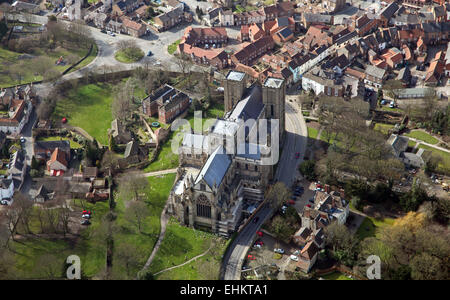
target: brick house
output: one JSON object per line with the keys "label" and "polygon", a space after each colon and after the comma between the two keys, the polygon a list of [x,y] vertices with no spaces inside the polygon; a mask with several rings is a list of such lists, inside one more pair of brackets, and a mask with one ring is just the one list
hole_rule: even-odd
{"label": "brick house", "polygon": [[126,17],[122,19],[122,29],[125,33],[130,35],[134,37],[140,37],[146,34],[147,27],[142,23],[135,22],[130,19]]}
{"label": "brick house", "polygon": [[159,121],[166,124],[172,122],[176,117],[182,113],[189,107],[190,103],[190,98],[185,94],[166,84],[162,87],[155,91],[142,101],[142,109],[143,113],[149,116],[153,116],[157,114]]}
{"label": "brick house", "polygon": [[235,64],[241,63],[245,65],[248,65],[254,62],[254,60],[274,47],[274,43],[273,38],[269,36],[266,36],[252,43],[245,43],[243,48],[232,55],[231,58],[232,62]]}
{"label": "brick house", "polygon": [[185,14],[183,8],[184,7],[177,7],[167,12],[154,17],[153,21],[155,25],[159,31],[164,31],[169,29],[181,23],[182,23],[185,18]]}

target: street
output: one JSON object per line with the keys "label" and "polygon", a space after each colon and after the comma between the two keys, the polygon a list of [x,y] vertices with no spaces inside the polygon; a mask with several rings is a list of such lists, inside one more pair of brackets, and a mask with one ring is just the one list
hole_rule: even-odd
{"label": "street", "polygon": [[[286,134],[284,144],[282,148],[281,156],[275,176],[275,181],[280,181],[286,184],[289,189],[297,176],[299,176],[298,166],[302,162],[306,148],[307,136],[307,127],[300,109],[296,104],[292,104],[286,100]],[[243,263],[248,250],[252,245],[257,231],[261,226],[273,213],[273,209],[269,206],[265,206],[257,213],[255,217],[260,217],[257,223],[250,222],[240,233],[235,239],[226,254],[223,260],[223,271],[221,275],[221,279],[230,280],[239,280]],[[302,209],[307,200],[299,203],[297,209]],[[296,152],[300,152],[300,157],[296,160],[294,156]]]}

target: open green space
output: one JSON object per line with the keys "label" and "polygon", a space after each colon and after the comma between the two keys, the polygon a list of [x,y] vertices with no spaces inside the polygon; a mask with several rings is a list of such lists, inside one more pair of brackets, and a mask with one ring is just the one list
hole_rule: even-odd
{"label": "open green space", "polygon": [[81,148],[82,146],[78,143],[67,137],[53,136],[49,137],[41,137],[37,139],[40,141],[54,141],[69,140],[70,142],[70,148],[73,149]]}
{"label": "open green space", "polygon": [[378,123],[376,123],[374,127],[374,130],[378,131],[386,135],[390,132],[388,131],[394,128],[394,125],[390,124]]}
{"label": "open green space", "polygon": [[450,153],[437,149],[433,147],[421,144],[420,145],[419,143],[418,148],[422,148],[431,152],[438,157],[440,157],[440,160],[437,167],[437,172],[445,173],[446,174],[450,174]]}
{"label": "open green space", "polygon": [[112,116],[111,107],[113,98],[112,93],[112,85],[107,83],[100,83],[96,84],[91,84],[80,86],[73,90],[69,91],[67,97],[57,102],[53,117],[58,121],[63,117],[67,117],[69,125],[82,128],[104,145],[108,145],[108,137],[107,130],[111,127]]}
{"label": "open green space", "polygon": [[314,128],[310,127],[307,127],[308,133],[308,138],[312,139],[316,139],[318,135],[318,130]]}
{"label": "open green space", "polygon": [[346,275],[339,272],[333,272],[333,273],[322,276],[319,276],[327,280],[354,280],[350,278],[346,276]]}
{"label": "open green space", "polygon": [[138,61],[142,59],[144,55],[144,53],[140,48],[136,47],[130,47],[117,51],[115,54],[115,59],[120,62],[125,63],[133,63]]}
{"label": "open green space", "polygon": [[181,40],[179,40],[181,39],[177,40],[171,44],[167,47],[167,50],[169,54],[174,54],[177,50],[177,46],[180,44]]}
{"label": "open green space", "polygon": [[[160,217],[169,195],[171,189],[175,179],[176,174],[167,174],[165,175],[148,177],[149,182],[149,186],[146,192],[145,201],[148,207],[148,211],[149,215],[145,218],[141,232],[135,226],[131,224],[124,218],[127,200],[116,197],[117,204],[115,209],[117,216],[116,223],[120,228],[114,236],[114,244],[118,245],[122,244],[129,245],[136,249],[139,253],[139,258],[138,266],[132,268],[132,273],[136,275],[143,266],[150,255],[155,245],[160,233]],[[114,263],[112,270],[115,278],[121,279],[126,278],[126,272],[125,268],[122,264]],[[113,258],[113,261],[117,260],[117,258]]]}
{"label": "open green space", "polygon": [[[165,236],[160,248],[153,261],[150,267],[150,271],[154,273],[170,267],[182,264],[192,258],[205,252],[211,246],[213,242],[218,242],[216,235],[202,231],[179,225],[175,219],[171,219],[167,227]],[[172,271],[177,277],[182,276],[186,279],[198,277],[198,271],[191,267],[190,271],[187,275],[174,270]],[[206,254],[210,259],[212,259],[210,254]],[[225,249],[225,244],[221,248]]]}
{"label": "open green space", "polygon": [[[38,49],[34,50],[32,55],[26,56],[31,58],[23,58],[24,53],[19,53],[0,47],[0,87],[5,87],[35,81],[42,80],[43,76],[35,70],[33,62],[38,59],[48,59],[49,64],[47,70],[52,70],[61,73],[71,66],[69,63],[62,65],[56,65],[55,62],[62,56],[64,61],[69,57],[73,57],[76,63],[76,58],[80,59],[86,55],[88,49],[79,48],[77,49],[67,49],[59,47],[52,50]],[[90,63],[97,56],[97,46],[95,46],[90,56],[87,58],[70,72],[80,69]]]}
{"label": "open green space", "polygon": [[[52,238],[36,235],[33,237],[22,238],[16,242],[11,242],[11,249],[13,250],[17,277],[23,279],[46,279],[65,278],[64,266],[66,260],[69,255],[78,255],[82,263],[82,275],[89,278],[95,277],[104,269],[106,258],[106,245],[94,236],[93,233],[98,227],[102,218],[109,210],[108,202],[98,202],[94,204],[84,201],[84,209],[91,210],[93,215],[90,226],[82,229],[79,237],[64,239],[63,235],[59,233],[58,238]],[[34,234],[39,234],[39,222],[35,213],[35,208],[31,221],[31,228]],[[72,204],[72,208],[76,211],[81,213],[82,207],[79,201],[73,199]]]}
{"label": "open green space", "polygon": [[414,138],[420,140],[429,144],[437,144],[439,141],[431,135],[423,131],[419,130],[414,130],[409,133],[403,134],[406,136]]}
{"label": "open green space", "polygon": [[368,237],[376,237],[379,229],[389,226],[392,226],[395,220],[395,219],[391,218],[375,219],[377,218],[370,217],[366,217],[362,223],[361,224],[356,234],[357,234],[358,238],[362,240]]}

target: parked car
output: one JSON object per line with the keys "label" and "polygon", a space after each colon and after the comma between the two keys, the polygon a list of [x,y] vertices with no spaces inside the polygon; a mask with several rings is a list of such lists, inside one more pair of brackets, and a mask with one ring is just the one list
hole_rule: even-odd
{"label": "parked car", "polygon": [[290,199],[294,200],[294,201],[298,198],[294,195],[292,195]]}
{"label": "parked car", "polygon": [[314,199],[309,199],[309,202],[314,203]]}
{"label": "parked car", "polygon": [[108,32],[104,29],[100,29],[102,30],[99,32],[106,34]]}
{"label": "parked car", "polygon": [[295,252],[292,254],[296,256],[300,254],[300,250],[295,250],[297,251],[293,251]]}
{"label": "parked car", "polygon": [[296,255],[291,255],[290,258],[292,260],[298,262],[299,259],[298,258]]}
{"label": "parked car", "polygon": [[90,225],[91,224],[89,220],[82,220],[81,223],[81,225]]}
{"label": "parked car", "polygon": [[275,248],[274,251],[276,253],[283,254],[286,252],[281,248]]}
{"label": "parked car", "polygon": [[299,159],[300,155],[300,153],[298,152],[295,153],[295,158],[298,159]]}
{"label": "parked car", "polygon": [[256,248],[261,249],[262,247],[262,245],[256,244],[254,244],[253,246],[254,250]]}
{"label": "parked car", "polygon": [[255,217],[253,220],[253,223],[257,223],[259,221],[259,217]]}
{"label": "parked car", "polygon": [[256,260],[255,256],[249,254],[247,257],[249,260]]}
{"label": "parked car", "polygon": [[84,219],[89,219],[92,217],[88,214],[83,214],[82,217]]}
{"label": "parked car", "polygon": [[263,236],[263,233],[261,231],[257,231],[256,234],[261,237]]}
{"label": "parked car", "polygon": [[262,246],[264,245],[263,241],[259,240],[258,240],[254,243]]}
{"label": "parked car", "polygon": [[8,205],[8,201],[6,200],[2,200],[1,202],[0,200],[0,204],[3,205]]}
{"label": "parked car", "polygon": [[291,205],[295,205],[295,201],[291,199],[291,200],[288,201],[288,204]]}
{"label": "parked car", "polygon": [[26,141],[24,137],[22,137],[24,136],[20,137],[20,141],[21,143],[25,143],[25,141]]}
{"label": "parked car", "polygon": [[149,50],[147,54],[147,56],[152,56],[153,55],[152,51]]}

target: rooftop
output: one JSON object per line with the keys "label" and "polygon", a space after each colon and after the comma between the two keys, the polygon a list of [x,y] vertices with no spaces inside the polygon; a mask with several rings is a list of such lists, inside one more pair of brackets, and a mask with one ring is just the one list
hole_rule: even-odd
{"label": "rooftop", "polygon": [[274,88],[280,88],[282,85],[284,80],[270,77],[265,80],[264,85],[265,87]]}
{"label": "rooftop", "polygon": [[230,71],[227,76],[228,81],[229,80],[238,81],[242,81],[245,75],[245,73],[236,71]]}

